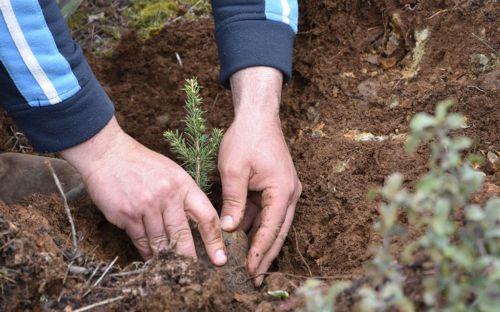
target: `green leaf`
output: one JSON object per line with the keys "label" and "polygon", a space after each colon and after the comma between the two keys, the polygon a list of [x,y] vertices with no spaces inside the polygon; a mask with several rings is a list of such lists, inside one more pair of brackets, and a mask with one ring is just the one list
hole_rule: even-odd
{"label": "green leaf", "polygon": [[434,125],[435,121],[433,117],[426,113],[419,113],[411,120],[410,125],[410,129],[414,132],[418,132],[422,131],[427,128]]}
{"label": "green leaf", "polygon": [[485,217],[486,215],[479,205],[471,205],[465,208],[467,209],[465,210],[467,219],[471,221],[476,221],[474,222],[482,221]]}
{"label": "green leaf", "polygon": [[447,126],[451,129],[457,129],[463,127],[465,124],[465,118],[460,114],[453,113],[455,114],[449,114],[446,120],[446,122]]}
{"label": "green leaf", "polygon": [[453,106],[456,102],[456,100],[451,98],[449,98],[438,103],[436,109],[435,116],[437,121],[439,122],[443,121],[447,114],[449,108]]}
{"label": "green leaf", "polygon": [[455,150],[460,151],[467,149],[471,146],[472,142],[472,140],[466,137],[458,137],[460,138],[456,138],[451,141],[451,145]]}
{"label": "green leaf", "polygon": [[417,182],[417,189],[422,191],[425,192],[431,192],[440,187],[442,184],[441,180],[436,178],[432,173],[429,173],[425,175]]}
{"label": "green leaf", "polygon": [[420,144],[421,140],[420,136],[414,134],[409,136],[405,144],[405,148],[406,152],[411,154],[412,153],[415,151],[419,144]]}
{"label": "green leaf", "polygon": [[500,221],[500,198],[496,197],[491,197],[486,204],[485,210],[489,218],[495,221]]}

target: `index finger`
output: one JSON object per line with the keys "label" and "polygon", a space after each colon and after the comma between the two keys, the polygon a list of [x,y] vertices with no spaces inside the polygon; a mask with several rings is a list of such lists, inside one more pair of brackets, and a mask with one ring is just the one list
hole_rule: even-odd
{"label": "index finger", "polygon": [[193,187],[186,196],[184,206],[190,217],[196,221],[208,255],[214,264],[220,266],[225,264],[227,260],[226,252],[223,240],[220,221],[214,207],[204,193],[197,187]]}
{"label": "index finger", "polygon": [[284,223],[290,196],[287,191],[276,189],[265,189],[262,194],[261,225],[254,235],[248,257],[248,268],[250,275],[254,275],[258,268],[264,256],[269,250],[277,238]]}

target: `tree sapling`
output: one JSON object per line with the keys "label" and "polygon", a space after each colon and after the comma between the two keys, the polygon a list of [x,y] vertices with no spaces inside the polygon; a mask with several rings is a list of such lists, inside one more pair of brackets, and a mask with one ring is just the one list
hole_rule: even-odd
{"label": "tree sapling", "polygon": [[[215,160],[223,134],[221,129],[214,128],[210,134],[206,134],[206,124],[201,107],[202,100],[200,96],[200,87],[196,78],[187,79],[183,89],[187,96],[185,103],[186,117],[184,121],[186,126],[185,130],[182,134],[177,130],[173,131],[169,130],[164,133],[164,136],[170,143],[172,151],[176,153],[183,166],[204,192],[208,192],[210,188],[210,181],[209,176],[215,170],[216,166]],[[228,261],[224,267],[220,268],[224,277],[225,282],[229,289],[240,289],[245,286],[252,290],[251,282],[245,269],[241,269],[246,267],[246,255],[248,251],[248,239],[244,231],[238,230],[230,233],[226,232],[222,232],[224,241],[227,248]],[[194,232],[194,236],[197,252],[201,259],[207,258],[198,233]],[[242,280],[247,282],[242,283]]]}
{"label": "tree sapling", "polygon": [[185,109],[187,114],[185,120],[185,132],[181,133],[177,130],[168,130],[164,133],[164,137],[168,140],[171,146],[171,150],[176,153],[183,166],[204,192],[209,192],[210,186],[209,175],[216,169],[215,160],[223,133],[221,129],[214,128],[210,134],[206,134],[206,124],[201,107],[202,99],[200,95],[200,87],[196,78],[186,79],[186,83],[183,89],[186,94]]}

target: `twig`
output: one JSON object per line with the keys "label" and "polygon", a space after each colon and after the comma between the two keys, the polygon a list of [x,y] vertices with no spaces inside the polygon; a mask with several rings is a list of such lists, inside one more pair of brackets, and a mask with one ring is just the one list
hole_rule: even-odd
{"label": "twig", "polygon": [[442,9],[444,10],[440,10],[430,16],[426,18],[427,20],[431,19],[436,16],[449,10],[447,9]]}
{"label": "twig", "polygon": [[125,296],[121,295],[119,296],[95,303],[88,306],[83,307],[75,310],[72,311],[74,312],[81,312],[90,310],[97,307],[112,303],[116,301],[122,300]]}
{"label": "twig", "polygon": [[103,273],[95,283],[84,293],[82,297],[84,297],[89,294],[92,290],[94,288],[101,282],[104,277],[110,270],[118,259],[118,256],[116,256],[112,262],[107,266]]}
{"label": "twig", "polygon": [[69,205],[68,204],[66,196],[59,179],[56,174],[54,169],[51,164],[50,161],[46,160],[45,163],[49,169],[53,177],[55,183],[63,200],[63,204],[66,212],[67,218],[70,224],[71,230],[73,247],[73,251],[70,258],[73,259],[77,257],[78,251],[78,242],[75,224],[74,223]]}
{"label": "twig", "polygon": [[91,285],[90,284],[93,278],[97,272],[100,267],[100,263],[99,263],[94,270],[89,278],[86,282],[85,284],[87,285]]}
{"label": "twig", "polygon": [[146,270],[145,268],[141,268],[136,270],[124,272],[115,273],[108,275],[111,277],[122,277],[132,275],[141,274],[145,272]]}
{"label": "twig", "polygon": [[64,285],[66,284],[66,280],[67,280],[71,267],[73,263],[73,261],[70,261],[68,265],[67,269],[64,276],[62,284]]}
{"label": "twig", "polygon": [[180,66],[183,67],[183,63],[181,58],[178,52],[175,52],[175,56]]}
{"label": "twig", "polygon": [[486,92],[486,91],[482,89],[477,86],[471,85],[469,85],[468,88],[472,88],[484,93]]}
{"label": "twig", "polygon": [[294,232],[296,247],[298,253],[302,261],[305,265],[307,269],[310,276],[312,276],[312,272],[310,267],[309,265],[302,254],[300,250],[298,241],[297,234],[295,227],[292,227],[292,228]]}
{"label": "twig", "polygon": [[495,49],[487,42],[485,40],[474,33],[471,33],[472,37],[473,36],[486,46],[490,49],[498,56],[499,54],[499,52]]}

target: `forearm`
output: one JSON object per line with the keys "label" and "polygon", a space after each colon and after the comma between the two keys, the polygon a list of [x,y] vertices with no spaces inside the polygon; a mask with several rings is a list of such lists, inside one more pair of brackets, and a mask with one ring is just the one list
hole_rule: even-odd
{"label": "forearm", "polygon": [[283,77],[282,73],[278,70],[270,67],[251,67],[239,71],[232,75],[231,79],[232,93],[235,112],[235,118],[245,118],[251,120],[274,119],[279,116],[279,111],[281,96]]}

